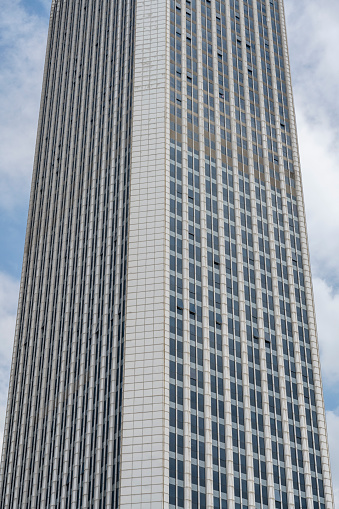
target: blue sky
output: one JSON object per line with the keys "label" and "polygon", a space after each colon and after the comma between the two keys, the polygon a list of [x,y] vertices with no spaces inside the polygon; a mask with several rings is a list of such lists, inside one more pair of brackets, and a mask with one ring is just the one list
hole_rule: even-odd
{"label": "blue sky", "polygon": [[[297,119],[314,286],[331,457],[336,500],[339,508],[339,255],[339,57],[339,0],[285,0],[294,95]],[[50,0],[0,0],[0,154],[0,394],[0,444],[2,439],[18,292],[27,215],[30,186],[49,14]]]}

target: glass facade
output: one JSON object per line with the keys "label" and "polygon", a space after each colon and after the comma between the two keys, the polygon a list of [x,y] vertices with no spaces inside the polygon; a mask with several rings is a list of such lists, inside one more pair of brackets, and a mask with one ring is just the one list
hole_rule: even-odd
{"label": "glass facade", "polygon": [[95,507],[118,507],[119,475],[127,249],[134,24],[134,1],[115,2],[57,1],[52,6],[44,81],[21,286],[16,340],[14,349],[1,474],[0,507]]}
{"label": "glass facade", "polygon": [[[227,503],[240,507],[307,507],[311,496],[313,508],[326,508],[324,492],[304,276],[305,255],[301,247],[299,216],[302,211],[296,184],[298,156],[291,140],[293,106],[288,98],[285,67],[289,64],[281,26],[282,6],[278,1],[171,1],[170,105],[171,113],[170,298],[170,472],[169,507],[185,507],[185,479],[191,488],[191,507],[227,508]],[[185,387],[184,343],[189,344],[190,387]],[[206,454],[211,456],[209,480],[206,473]],[[190,424],[190,437],[183,433],[185,418]],[[185,388],[191,404],[185,407]],[[185,440],[192,454],[185,456]],[[306,471],[311,490],[307,491]]]}
{"label": "glass facade", "polygon": [[298,151],[282,0],[113,0],[54,0],[52,6],[8,403],[0,482],[0,506],[9,509],[18,507],[160,509],[243,509],[272,508],[334,509]]}

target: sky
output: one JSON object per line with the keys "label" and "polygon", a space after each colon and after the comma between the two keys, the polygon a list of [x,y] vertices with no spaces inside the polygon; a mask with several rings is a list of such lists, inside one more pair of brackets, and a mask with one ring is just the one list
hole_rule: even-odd
{"label": "sky", "polygon": [[[339,255],[339,57],[339,0],[285,0],[288,37],[303,179],[317,318],[329,441],[336,504],[339,509]],[[0,0],[0,256],[0,448],[2,442],[10,366],[30,188],[49,14],[51,0]]]}

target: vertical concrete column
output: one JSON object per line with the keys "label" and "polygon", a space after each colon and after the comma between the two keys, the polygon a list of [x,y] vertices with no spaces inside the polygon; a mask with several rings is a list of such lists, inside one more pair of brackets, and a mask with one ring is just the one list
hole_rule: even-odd
{"label": "vertical concrete column", "polygon": [[140,0],[136,2],[135,50],[132,149],[130,184],[129,236],[128,249],[126,318],[121,445],[120,508],[157,509],[168,507],[169,474],[168,469],[169,383],[169,231],[169,17],[169,3],[165,0]]}

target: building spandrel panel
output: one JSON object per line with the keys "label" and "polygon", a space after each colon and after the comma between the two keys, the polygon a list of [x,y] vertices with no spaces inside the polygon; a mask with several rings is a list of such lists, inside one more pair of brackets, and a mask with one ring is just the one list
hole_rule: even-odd
{"label": "building spandrel panel", "polygon": [[0,506],[5,508],[244,509],[271,508],[334,509],[303,196],[283,4],[282,0],[53,0],[51,10],[10,383],[0,475]]}

